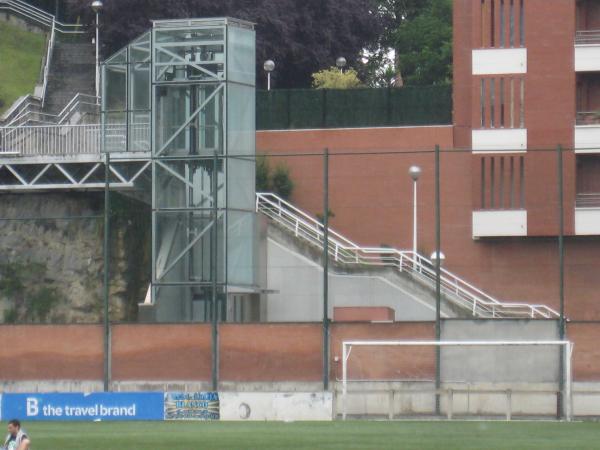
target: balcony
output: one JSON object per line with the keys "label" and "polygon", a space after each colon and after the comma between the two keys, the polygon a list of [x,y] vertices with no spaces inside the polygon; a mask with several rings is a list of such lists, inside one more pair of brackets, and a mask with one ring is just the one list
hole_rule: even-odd
{"label": "balcony", "polygon": [[576,156],[576,188],[575,219],[575,233],[578,235],[600,235],[600,155],[596,154],[589,155],[585,154]]}
{"label": "balcony", "polygon": [[600,111],[581,111],[577,113],[575,131],[574,137],[576,153],[600,153]]}
{"label": "balcony", "polygon": [[575,221],[575,233],[578,235],[600,235],[600,193],[579,193],[576,198]]}
{"label": "balcony", "polygon": [[472,235],[474,239],[494,237],[527,236],[527,211],[525,207],[525,157],[517,154],[505,155],[494,154],[479,157],[480,173],[480,188],[478,194],[479,200],[472,214]]}
{"label": "balcony", "polygon": [[576,72],[587,72],[600,71],[600,30],[582,30],[576,32],[575,43],[575,68]]}

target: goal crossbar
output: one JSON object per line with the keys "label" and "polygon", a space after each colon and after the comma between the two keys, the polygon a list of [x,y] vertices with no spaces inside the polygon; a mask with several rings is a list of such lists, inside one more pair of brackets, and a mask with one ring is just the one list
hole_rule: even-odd
{"label": "goal crossbar", "polygon": [[574,344],[570,341],[566,340],[505,340],[485,341],[477,340],[467,341],[445,340],[347,340],[342,342],[342,392],[344,406],[346,403],[348,376],[348,361],[353,347],[400,346],[409,347],[425,346],[444,347],[474,347],[511,346],[515,347],[522,346],[553,346],[562,347],[562,355],[564,363],[562,376],[564,381],[563,392],[565,401],[564,406],[565,418],[570,421],[572,417],[573,406],[572,401],[572,356]]}

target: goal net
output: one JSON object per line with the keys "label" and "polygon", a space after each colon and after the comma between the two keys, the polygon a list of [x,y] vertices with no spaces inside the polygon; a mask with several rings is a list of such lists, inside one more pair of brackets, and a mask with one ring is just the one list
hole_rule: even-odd
{"label": "goal net", "polygon": [[472,416],[488,418],[501,417],[509,420],[515,417],[562,417],[568,420],[572,419],[572,368],[571,361],[573,345],[570,341],[558,340],[435,341],[431,340],[344,340],[341,349],[341,372],[338,376],[336,410],[344,419],[349,415],[355,417],[382,416],[391,418],[432,415],[443,415],[449,418]]}

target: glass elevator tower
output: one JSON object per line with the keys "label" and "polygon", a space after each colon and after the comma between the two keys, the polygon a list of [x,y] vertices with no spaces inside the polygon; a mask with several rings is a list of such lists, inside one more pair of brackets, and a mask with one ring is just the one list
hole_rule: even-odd
{"label": "glass elevator tower", "polygon": [[238,298],[257,292],[255,211],[255,32],[251,23],[229,18],[154,21],[152,29],[107,60],[103,66],[103,141],[105,151],[111,152],[111,160],[133,156],[149,158],[152,172],[152,306],[156,321],[209,321],[215,308],[221,321],[226,319],[227,297],[235,294]]}

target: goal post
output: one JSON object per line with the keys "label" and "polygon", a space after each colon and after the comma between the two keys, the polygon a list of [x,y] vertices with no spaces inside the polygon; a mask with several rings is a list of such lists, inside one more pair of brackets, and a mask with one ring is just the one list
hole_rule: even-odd
{"label": "goal post", "polygon": [[[440,349],[449,347],[464,348],[515,347],[555,347],[559,349],[562,362],[559,366],[563,371],[559,375],[559,387],[562,383],[562,391],[555,391],[562,393],[562,413],[567,421],[572,420],[573,414],[572,387],[572,356],[574,344],[567,340],[492,340],[488,341],[476,340],[463,341],[451,340],[346,340],[342,342],[342,416],[345,420],[347,413],[348,379],[348,364],[351,357],[353,348],[366,347],[431,347]],[[434,391],[438,396],[441,392]],[[506,418],[511,418],[509,413]]]}

